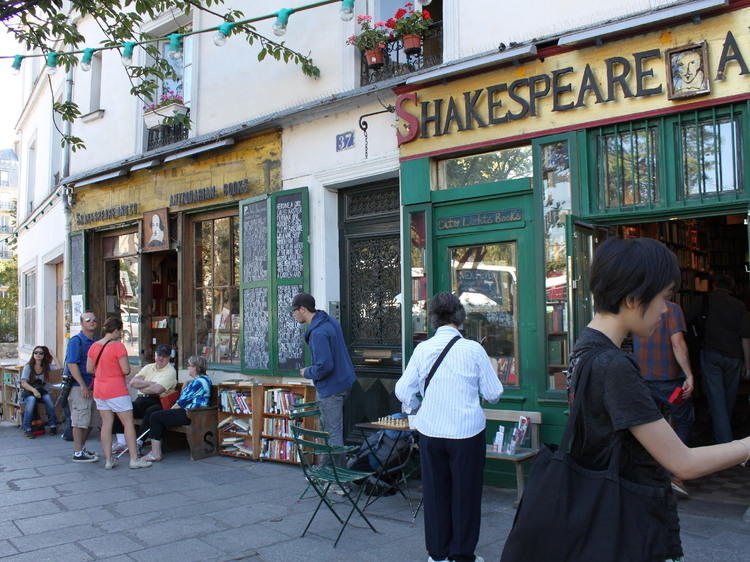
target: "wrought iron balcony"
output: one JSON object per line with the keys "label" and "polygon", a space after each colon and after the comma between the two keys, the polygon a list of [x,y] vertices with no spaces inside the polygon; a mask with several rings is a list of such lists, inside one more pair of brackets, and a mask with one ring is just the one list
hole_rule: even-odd
{"label": "wrought iron balcony", "polygon": [[363,86],[397,76],[413,73],[422,69],[442,64],[443,36],[443,26],[441,21],[431,24],[428,31],[423,38],[422,50],[415,54],[407,54],[404,50],[403,43],[399,40],[390,41],[385,48],[383,65],[378,68],[370,67],[363,52],[360,53],[361,59],[361,74],[360,85]]}
{"label": "wrought iron balcony", "polygon": [[173,125],[165,125],[152,129],[148,129],[147,151],[179,142],[188,138],[189,129],[178,123]]}

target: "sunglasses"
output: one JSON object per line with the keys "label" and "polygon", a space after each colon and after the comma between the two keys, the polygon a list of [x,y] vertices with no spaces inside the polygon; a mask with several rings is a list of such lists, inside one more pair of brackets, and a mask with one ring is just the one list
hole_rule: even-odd
{"label": "sunglasses", "polygon": [[45,352],[43,351],[35,351],[34,350],[33,355],[45,355]]}
{"label": "sunglasses", "polygon": [[83,321],[86,322],[95,322],[98,320],[95,318],[84,318]]}

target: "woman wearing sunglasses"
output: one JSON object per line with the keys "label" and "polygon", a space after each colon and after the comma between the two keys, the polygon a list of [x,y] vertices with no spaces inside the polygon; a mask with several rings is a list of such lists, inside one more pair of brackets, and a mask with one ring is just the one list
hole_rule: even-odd
{"label": "woman wearing sunglasses", "polygon": [[57,434],[57,420],[54,405],[46,386],[50,371],[60,368],[49,350],[46,346],[36,346],[33,350],[31,357],[23,369],[21,376],[21,386],[24,390],[22,397],[24,404],[23,428],[25,436],[34,439],[31,425],[37,401],[41,400],[45,406],[47,414],[48,431],[52,435]]}

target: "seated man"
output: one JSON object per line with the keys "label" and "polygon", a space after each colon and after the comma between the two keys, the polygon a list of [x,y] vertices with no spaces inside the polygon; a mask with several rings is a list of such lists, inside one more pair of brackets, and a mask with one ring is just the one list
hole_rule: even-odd
{"label": "seated man", "polygon": [[[165,397],[174,392],[177,384],[177,377],[175,369],[169,361],[171,354],[171,346],[164,344],[159,344],[155,351],[155,362],[144,366],[130,382],[130,386],[138,390],[138,395],[133,404],[133,417],[142,419],[140,434],[150,428],[150,420],[151,414],[162,409],[160,398]],[[117,434],[117,441],[113,448],[116,453],[122,452],[126,448],[125,439],[122,427],[116,418],[113,431]]]}

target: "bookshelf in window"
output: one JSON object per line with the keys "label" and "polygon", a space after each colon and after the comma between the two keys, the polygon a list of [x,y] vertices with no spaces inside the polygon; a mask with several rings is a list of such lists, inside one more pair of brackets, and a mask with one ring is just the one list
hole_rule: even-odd
{"label": "bookshelf in window", "polygon": [[16,425],[21,425],[23,414],[20,397],[21,393],[20,384],[20,374],[22,370],[22,366],[17,367],[2,367],[2,401],[0,404],[2,411],[2,421],[12,422]]}
{"label": "bookshelf in window", "polygon": [[[292,405],[315,401],[315,388],[309,385],[299,384],[263,384],[263,417],[261,427],[259,459],[294,464],[298,463],[293,437],[291,431],[290,409]],[[304,427],[311,429],[317,429],[317,421],[313,418],[305,418]]]}
{"label": "bookshelf in window", "polygon": [[219,405],[218,420],[219,442],[219,454],[243,459],[257,460],[260,447],[260,430],[262,419],[263,401],[263,386],[244,382],[225,382],[218,385]]}

